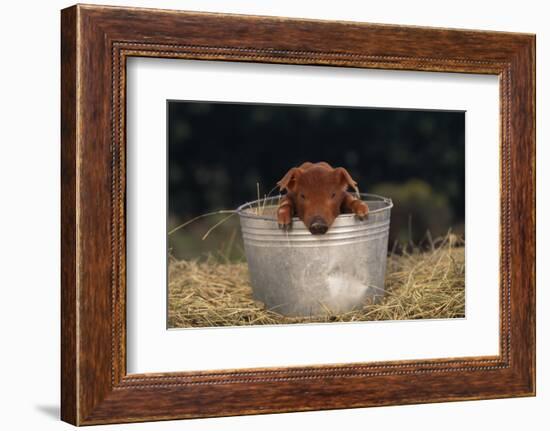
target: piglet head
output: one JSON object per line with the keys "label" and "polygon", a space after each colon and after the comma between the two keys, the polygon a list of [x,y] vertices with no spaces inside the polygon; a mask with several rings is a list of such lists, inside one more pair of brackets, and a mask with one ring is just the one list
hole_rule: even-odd
{"label": "piglet head", "polygon": [[330,168],[315,165],[307,169],[297,167],[290,169],[282,179],[277,183],[282,191],[286,190],[288,195],[293,201],[296,213],[312,234],[317,235],[326,233],[329,228],[340,213],[343,200],[349,187],[356,189],[356,183],[345,168]]}

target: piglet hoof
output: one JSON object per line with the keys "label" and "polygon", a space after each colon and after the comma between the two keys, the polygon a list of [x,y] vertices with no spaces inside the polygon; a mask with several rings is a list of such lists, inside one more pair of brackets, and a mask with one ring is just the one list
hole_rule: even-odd
{"label": "piglet hoof", "polygon": [[278,210],[277,216],[277,220],[279,228],[287,232],[290,228],[292,220],[292,217],[290,213],[287,208],[283,208]]}
{"label": "piglet hoof", "polygon": [[289,231],[291,227],[291,225],[290,223],[284,224],[286,223],[278,223],[279,230],[280,229],[284,231]]}
{"label": "piglet hoof", "polygon": [[368,205],[362,201],[358,201],[354,206],[354,212],[358,218],[359,220],[363,220],[367,218],[369,210]]}

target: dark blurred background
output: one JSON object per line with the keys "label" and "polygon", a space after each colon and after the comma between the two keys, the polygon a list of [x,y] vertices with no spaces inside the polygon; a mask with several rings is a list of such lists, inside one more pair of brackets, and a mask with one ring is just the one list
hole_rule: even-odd
{"label": "dark blurred background", "polygon": [[[358,183],[360,191],[391,197],[395,203],[392,213],[389,248],[397,252],[409,246],[426,246],[452,229],[455,234],[463,235],[465,199],[465,114],[461,112],[361,108],[168,101],[168,184],[169,202],[168,231],[198,215],[222,209],[234,209],[242,203],[257,199],[257,188],[259,183],[261,197],[269,193],[288,170],[306,161],[326,161],[334,167],[344,166]],[[200,238],[227,213],[203,218],[169,235],[168,240],[171,255],[178,258],[194,258],[210,254],[218,258],[232,260],[243,258],[238,216],[231,217],[218,226],[204,241]]]}

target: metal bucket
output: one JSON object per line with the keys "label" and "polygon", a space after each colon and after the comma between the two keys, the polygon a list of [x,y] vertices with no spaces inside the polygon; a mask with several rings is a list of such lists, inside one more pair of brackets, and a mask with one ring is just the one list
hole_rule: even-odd
{"label": "metal bucket", "polygon": [[383,295],[391,209],[393,205],[391,199],[369,194],[361,194],[361,198],[368,204],[370,210],[366,220],[360,221],[354,214],[340,214],[325,235],[312,235],[303,223],[297,218],[293,219],[291,230],[287,232],[279,228],[276,219],[276,211],[280,196],[246,203],[238,208],[245,250],[254,298],[263,302],[268,309],[289,316],[311,316],[342,313],[358,308],[367,300],[375,301]]}

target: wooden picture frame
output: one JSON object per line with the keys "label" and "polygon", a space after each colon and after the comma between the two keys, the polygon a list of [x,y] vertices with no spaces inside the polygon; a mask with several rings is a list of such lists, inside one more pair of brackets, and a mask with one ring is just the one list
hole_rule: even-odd
{"label": "wooden picture frame", "polygon": [[[62,10],[61,41],[62,172],[61,419],[76,425],[328,409],[525,396],[535,395],[535,35],[401,26],[110,7],[78,5]],[[126,374],[125,263],[125,64],[129,56],[333,66],[401,70],[455,72],[499,75],[500,81],[500,149],[501,153],[500,240],[500,354],[495,356],[238,370],[144,374]]]}

